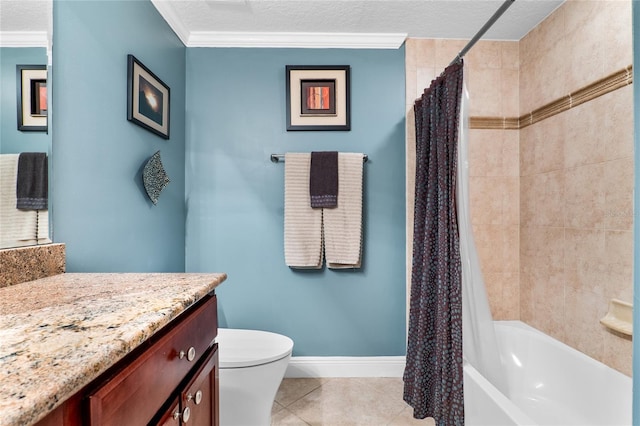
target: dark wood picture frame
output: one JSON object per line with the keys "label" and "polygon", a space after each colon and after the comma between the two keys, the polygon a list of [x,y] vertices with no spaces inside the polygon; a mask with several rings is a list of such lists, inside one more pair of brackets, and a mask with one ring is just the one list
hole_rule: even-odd
{"label": "dark wood picture frame", "polygon": [[165,139],[170,139],[170,88],[134,56],[130,54],[127,57],[127,119],[132,122],[152,132]]}
{"label": "dark wood picture frame", "polygon": [[351,130],[350,113],[350,65],[286,65],[286,131],[347,131]]}
{"label": "dark wood picture frame", "polygon": [[20,131],[37,131],[48,132],[47,69],[46,65],[16,65],[16,84],[17,90],[16,94],[17,116],[17,129]]}

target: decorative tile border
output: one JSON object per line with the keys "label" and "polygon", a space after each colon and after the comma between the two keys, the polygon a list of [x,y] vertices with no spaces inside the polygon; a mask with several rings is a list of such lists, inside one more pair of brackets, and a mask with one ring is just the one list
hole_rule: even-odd
{"label": "decorative tile border", "polygon": [[541,107],[519,117],[470,117],[470,129],[491,129],[518,130],[565,111],[618,89],[633,83],[632,64],[626,68],[618,71],[559,99],[546,104]]}
{"label": "decorative tile border", "polygon": [[20,283],[47,277],[65,272],[66,265],[65,250],[65,244],[58,243],[7,249],[0,250],[0,284],[0,288],[9,286]]}

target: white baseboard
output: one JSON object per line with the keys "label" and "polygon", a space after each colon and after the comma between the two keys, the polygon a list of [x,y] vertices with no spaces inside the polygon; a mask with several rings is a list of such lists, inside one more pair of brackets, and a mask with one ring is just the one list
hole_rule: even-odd
{"label": "white baseboard", "polygon": [[405,365],[405,356],[357,357],[304,357],[292,357],[285,373],[285,378],[307,378],[330,377],[402,377]]}

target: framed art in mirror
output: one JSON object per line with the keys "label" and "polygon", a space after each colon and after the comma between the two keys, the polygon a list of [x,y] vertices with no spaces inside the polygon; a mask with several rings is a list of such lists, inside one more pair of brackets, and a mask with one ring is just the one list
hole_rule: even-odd
{"label": "framed art in mirror", "polygon": [[308,130],[350,130],[350,69],[349,65],[329,66],[322,65],[316,66],[299,66],[287,65],[286,70],[286,87],[287,131]]}
{"label": "framed art in mirror", "polygon": [[47,72],[46,65],[16,65],[17,97],[17,127],[19,131],[42,131],[46,132],[48,130],[47,115]]}
{"label": "framed art in mirror", "polygon": [[152,72],[132,55],[128,54],[128,61],[127,84],[127,119],[132,122],[156,134],[165,139],[169,139],[170,119],[170,88]]}

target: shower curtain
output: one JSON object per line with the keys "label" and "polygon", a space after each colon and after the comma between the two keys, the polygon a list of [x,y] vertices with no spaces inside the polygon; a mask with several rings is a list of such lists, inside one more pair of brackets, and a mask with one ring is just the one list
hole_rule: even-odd
{"label": "shower curtain", "polygon": [[438,425],[464,425],[462,314],[462,277],[456,204],[457,155],[460,103],[463,79],[463,63],[461,61],[446,68],[442,75],[435,80],[414,106],[416,125],[416,192],[415,196],[413,258],[406,365],[404,373],[404,400],[414,408],[414,418],[433,417]]}
{"label": "shower curtain", "polygon": [[458,222],[462,271],[463,337],[463,357],[505,395],[509,395],[505,376],[502,368],[493,321],[489,305],[482,273],[473,235],[469,204],[469,178],[468,145],[469,116],[468,111],[469,96],[463,79],[463,90],[461,100],[459,137],[458,142],[458,184],[457,188]]}

